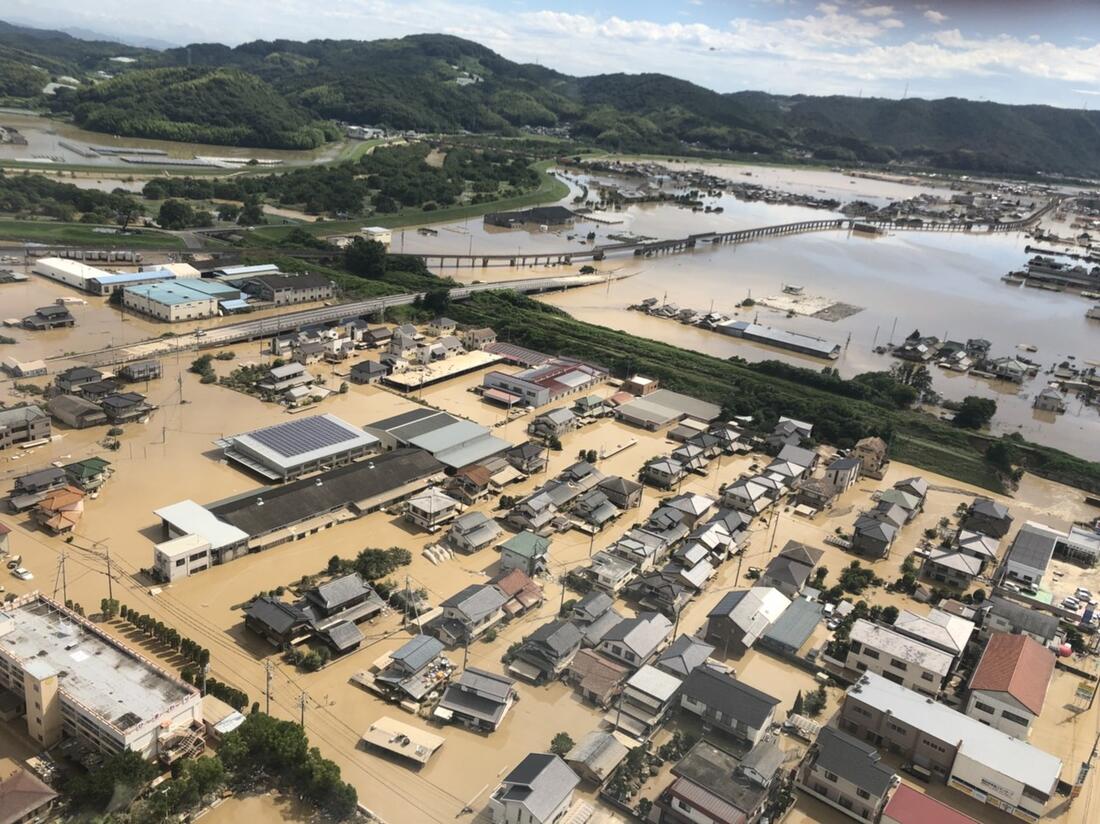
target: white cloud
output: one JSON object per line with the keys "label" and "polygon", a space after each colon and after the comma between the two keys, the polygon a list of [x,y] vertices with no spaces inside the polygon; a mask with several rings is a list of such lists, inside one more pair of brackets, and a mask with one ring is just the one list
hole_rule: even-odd
{"label": "white cloud", "polygon": [[929,9],[923,12],[923,17],[927,20],[937,25],[944,23],[945,21],[949,19],[947,15],[939,11],[933,9]]}
{"label": "white cloud", "polygon": [[1080,94],[1092,96],[1100,96],[1100,90],[1092,89],[1085,89],[1075,88],[1071,90],[1071,91],[1077,94]]}
{"label": "white cloud", "polygon": [[862,16],[867,17],[876,17],[883,18],[893,16],[895,12],[894,7],[889,5],[876,5],[860,9],[858,13]]}

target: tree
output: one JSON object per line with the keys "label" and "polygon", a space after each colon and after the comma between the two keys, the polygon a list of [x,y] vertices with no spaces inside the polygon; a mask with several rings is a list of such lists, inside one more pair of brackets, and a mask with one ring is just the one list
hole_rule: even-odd
{"label": "tree", "polygon": [[802,715],[804,708],[804,699],[801,690],[799,690],[794,701],[792,709],[792,714]]}
{"label": "tree", "polygon": [[550,745],[550,752],[563,758],[574,746],[576,742],[565,732],[563,731],[556,734],[553,738]]}
{"label": "tree", "polygon": [[226,222],[236,222],[241,212],[241,208],[234,204],[224,203],[218,205],[217,214],[219,220]]}
{"label": "tree", "polygon": [[968,396],[963,399],[956,412],[953,422],[956,426],[972,429],[980,429],[988,425],[996,413],[997,407],[995,400],[973,396]]}
{"label": "tree", "polygon": [[145,213],[143,209],[137,202],[127,199],[119,205],[116,211],[116,221],[124,232],[133,220]]}
{"label": "tree", "polygon": [[899,611],[897,607],[891,605],[883,608],[881,614],[881,619],[883,623],[893,625],[899,615]]}
{"label": "tree", "polygon": [[378,279],[384,276],[386,268],[386,248],[382,243],[357,236],[346,248],[344,254],[344,265],[347,270],[360,277],[374,279]]}
{"label": "tree", "polygon": [[263,210],[262,202],[257,195],[251,194],[245,197],[243,206],[237,218],[238,225],[257,225],[266,223]]}
{"label": "tree", "polygon": [[65,790],[78,806],[87,809],[106,810],[109,806],[113,809],[124,809],[146,783],[156,775],[156,769],[135,752],[125,750],[107,758],[99,767],[86,774],[78,773],[66,783]]}
{"label": "tree", "polygon": [[432,289],[426,292],[423,298],[422,303],[423,308],[437,316],[445,314],[450,308],[450,292],[448,288]]}

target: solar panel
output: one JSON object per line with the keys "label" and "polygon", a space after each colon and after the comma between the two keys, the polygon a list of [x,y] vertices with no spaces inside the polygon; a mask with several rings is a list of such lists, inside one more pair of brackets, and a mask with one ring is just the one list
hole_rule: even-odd
{"label": "solar panel", "polygon": [[282,456],[288,458],[355,439],[357,435],[346,427],[324,416],[318,416],[287,422],[248,433],[251,438]]}

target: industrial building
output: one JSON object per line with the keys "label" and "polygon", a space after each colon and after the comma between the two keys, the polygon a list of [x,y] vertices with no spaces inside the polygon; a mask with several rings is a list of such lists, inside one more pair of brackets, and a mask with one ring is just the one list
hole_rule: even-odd
{"label": "industrial building", "polygon": [[87,278],[85,282],[85,290],[93,294],[108,296],[118,290],[128,287],[176,280],[179,276],[172,270],[165,268],[158,268],[143,271],[128,273],[108,273],[104,272],[96,276]]}
{"label": "industrial building", "polygon": [[615,416],[618,420],[653,431],[688,418],[708,423],[718,418],[722,409],[716,405],[665,389],[657,389],[618,406],[615,410]]}
{"label": "industrial building", "polygon": [[108,754],[130,749],[148,759],[163,755],[172,743],[202,724],[201,697],[198,691],[149,661],[70,610],[35,591],[6,603],[0,613],[0,684],[23,700],[29,736],[44,747],[52,747],[64,737],[74,737],[93,749]]}
{"label": "industrial building", "polygon": [[366,425],[363,430],[379,439],[383,449],[390,450],[399,447],[413,447],[425,450],[448,468],[457,469],[502,453],[511,448],[511,444],[490,434],[489,430],[478,424],[431,408],[420,408]]}
{"label": "industrial building", "polygon": [[88,280],[106,275],[105,271],[77,261],[53,257],[43,257],[34,262],[32,272],[78,289],[86,290]]}
{"label": "industrial building", "polygon": [[324,414],[301,418],[215,441],[215,445],[222,449],[226,459],[272,481],[287,482],[307,473],[318,471],[351,462],[376,450],[379,442],[377,438],[331,414]]}
{"label": "industrial building", "polygon": [[174,322],[212,317],[224,312],[238,311],[248,307],[242,299],[240,290],[218,281],[193,279],[124,287],[122,291],[124,306],[134,311],[165,321]]}
{"label": "industrial building", "polygon": [[233,284],[238,287],[245,293],[259,300],[281,306],[330,299],[334,293],[334,286],[332,281],[322,275],[310,273],[296,274],[275,273],[255,275],[233,280]]}
{"label": "industrial building", "polygon": [[841,351],[841,346],[817,337],[744,321],[729,321],[715,325],[714,329],[725,334],[824,359],[837,359]]}
{"label": "industrial building", "polygon": [[509,406],[520,404],[535,407],[540,407],[569,396],[584,393],[607,378],[608,372],[603,368],[575,360],[558,358],[550,358],[540,364],[513,374],[496,371],[487,372],[483,380],[484,393],[487,398]]}
{"label": "industrial building", "polygon": [[337,467],[313,477],[301,479],[276,487],[265,487],[204,506],[189,499],[154,510],[160,520],[164,540],[154,547],[153,570],[161,580],[172,581],[247,554],[280,545],[369,513],[413,495],[443,477],[444,466],[422,449],[397,449],[383,455]]}

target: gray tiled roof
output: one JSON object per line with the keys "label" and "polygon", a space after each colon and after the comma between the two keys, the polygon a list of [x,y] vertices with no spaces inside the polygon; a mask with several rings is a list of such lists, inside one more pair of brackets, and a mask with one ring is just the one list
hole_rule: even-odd
{"label": "gray tiled roof", "polygon": [[817,740],[816,766],[840,776],[875,797],[882,797],[897,777],[891,770],[882,764],[878,752],[871,746],[833,728],[826,727],[821,730]]}
{"label": "gray tiled roof", "polygon": [[655,664],[660,668],[677,675],[686,676],[697,667],[704,663],[711,653],[715,651],[715,647],[690,636],[682,633],[662,654]]}
{"label": "gray tiled roof", "polygon": [[721,711],[723,718],[731,718],[760,730],[778,704],[779,700],[736,679],[729,675],[707,667],[698,667],[689,675],[683,686],[683,695],[705,704],[709,709]]}
{"label": "gray tiled roof", "polygon": [[440,605],[445,608],[452,607],[458,609],[472,621],[476,621],[502,607],[506,600],[502,593],[495,586],[479,584],[472,584],[445,601]]}
{"label": "gray tiled roof", "polygon": [[504,791],[501,797],[505,800],[520,804],[526,808],[536,822],[548,822],[550,814],[566,800],[579,782],[579,778],[558,756],[545,753],[530,753],[503,780]]}
{"label": "gray tiled roof", "polygon": [[444,648],[442,643],[434,637],[422,634],[412,638],[390,656],[393,661],[402,663],[407,669],[413,672],[418,671],[436,658],[442,653]]}

